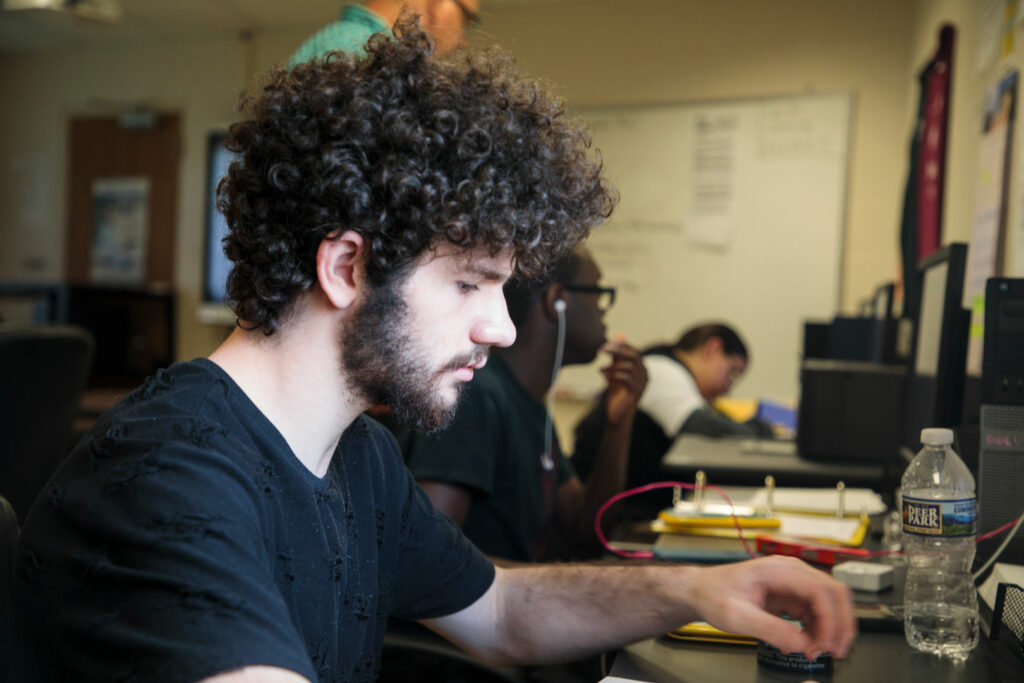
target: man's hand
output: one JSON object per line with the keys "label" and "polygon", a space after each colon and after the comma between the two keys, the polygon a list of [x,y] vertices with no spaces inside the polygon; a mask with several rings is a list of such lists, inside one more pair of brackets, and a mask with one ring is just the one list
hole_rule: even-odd
{"label": "man's hand", "polygon": [[[772,556],[739,563],[706,568],[692,575],[689,587],[689,602],[702,619],[724,630],[754,636],[786,652],[801,652],[810,660],[827,651],[838,657],[845,657],[856,634],[856,623],[849,589],[823,572],[793,558]],[[800,621],[802,628],[776,615],[786,615]]]}
{"label": "man's hand", "polygon": [[606,417],[609,425],[617,426],[634,413],[640,398],[647,384],[647,373],[643,363],[641,354],[634,348],[625,342],[623,335],[618,335],[615,340],[603,346],[602,351],[611,357],[611,364],[600,370],[608,383]]}

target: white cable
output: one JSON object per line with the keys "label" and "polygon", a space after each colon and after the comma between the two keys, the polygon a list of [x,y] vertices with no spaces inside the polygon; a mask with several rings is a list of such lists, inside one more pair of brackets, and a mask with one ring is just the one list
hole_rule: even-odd
{"label": "white cable", "polygon": [[972,578],[976,582],[999,557],[1009,543],[1014,537],[1024,521],[1024,514],[1023,512],[1013,527],[1004,539],[1002,543],[982,567],[978,571],[974,573]]}
{"label": "white cable", "polygon": [[558,327],[555,358],[550,386],[548,390],[544,434],[544,450],[541,455],[541,463],[544,470],[549,471],[554,468],[554,461],[551,455],[551,450],[553,439],[553,430],[552,416],[554,405],[554,387],[561,367],[565,338],[565,313],[566,305],[563,299],[557,299],[554,305],[558,320]]}

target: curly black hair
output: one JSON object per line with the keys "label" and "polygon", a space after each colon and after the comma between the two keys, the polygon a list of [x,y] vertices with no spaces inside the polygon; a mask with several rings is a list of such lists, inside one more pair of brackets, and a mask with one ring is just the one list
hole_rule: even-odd
{"label": "curly black hair", "polygon": [[582,241],[611,211],[617,196],[602,177],[600,160],[589,153],[590,138],[585,126],[567,116],[564,104],[539,83],[521,76],[509,56],[496,47],[443,61],[432,56],[432,42],[410,15],[404,15],[395,26],[394,39],[374,35],[364,57],[332,53],[289,70],[274,69],[259,94],[243,101],[244,120],[231,126],[226,147],[238,156],[218,188],[218,205],[230,228],[224,251],[234,264],[227,283],[227,294],[239,319],[272,335],[298,295],[316,283],[315,254],[321,242],[351,228],[363,236],[367,245],[367,278],[374,287],[404,276],[423,252],[446,241],[465,249],[484,248],[491,256],[509,250],[517,277],[535,277]]}

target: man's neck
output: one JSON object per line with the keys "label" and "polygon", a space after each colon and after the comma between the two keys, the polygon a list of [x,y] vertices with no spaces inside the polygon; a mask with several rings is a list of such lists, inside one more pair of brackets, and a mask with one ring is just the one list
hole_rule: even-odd
{"label": "man's neck", "polygon": [[239,386],[282,435],[298,459],[316,476],[324,476],[342,433],[366,407],[347,388],[339,366],[337,343],[337,328],[321,319],[318,323],[311,318],[288,322],[285,328],[268,337],[258,330],[248,331],[237,329],[210,356]]}

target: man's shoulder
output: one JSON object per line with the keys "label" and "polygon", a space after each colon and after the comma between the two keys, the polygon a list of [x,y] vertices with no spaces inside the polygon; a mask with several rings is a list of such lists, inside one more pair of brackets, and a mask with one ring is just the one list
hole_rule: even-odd
{"label": "man's shoulder", "polygon": [[179,457],[199,462],[195,456],[200,453],[237,459],[253,449],[254,436],[259,434],[260,416],[257,410],[236,394],[240,392],[212,362],[202,359],[174,365],[159,371],[102,416],[79,443],[69,457],[72,462],[85,461],[92,472],[107,464],[158,458],[162,463]]}
{"label": "man's shoulder", "polygon": [[229,378],[211,362],[205,359],[198,359],[193,361],[176,363],[168,368],[159,370],[112,408],[97,422],[97,429],[109,423],[131,422],[146,426],[157,434],[183,422],[211,422],[222,418],[230,402],[233,386]]}

